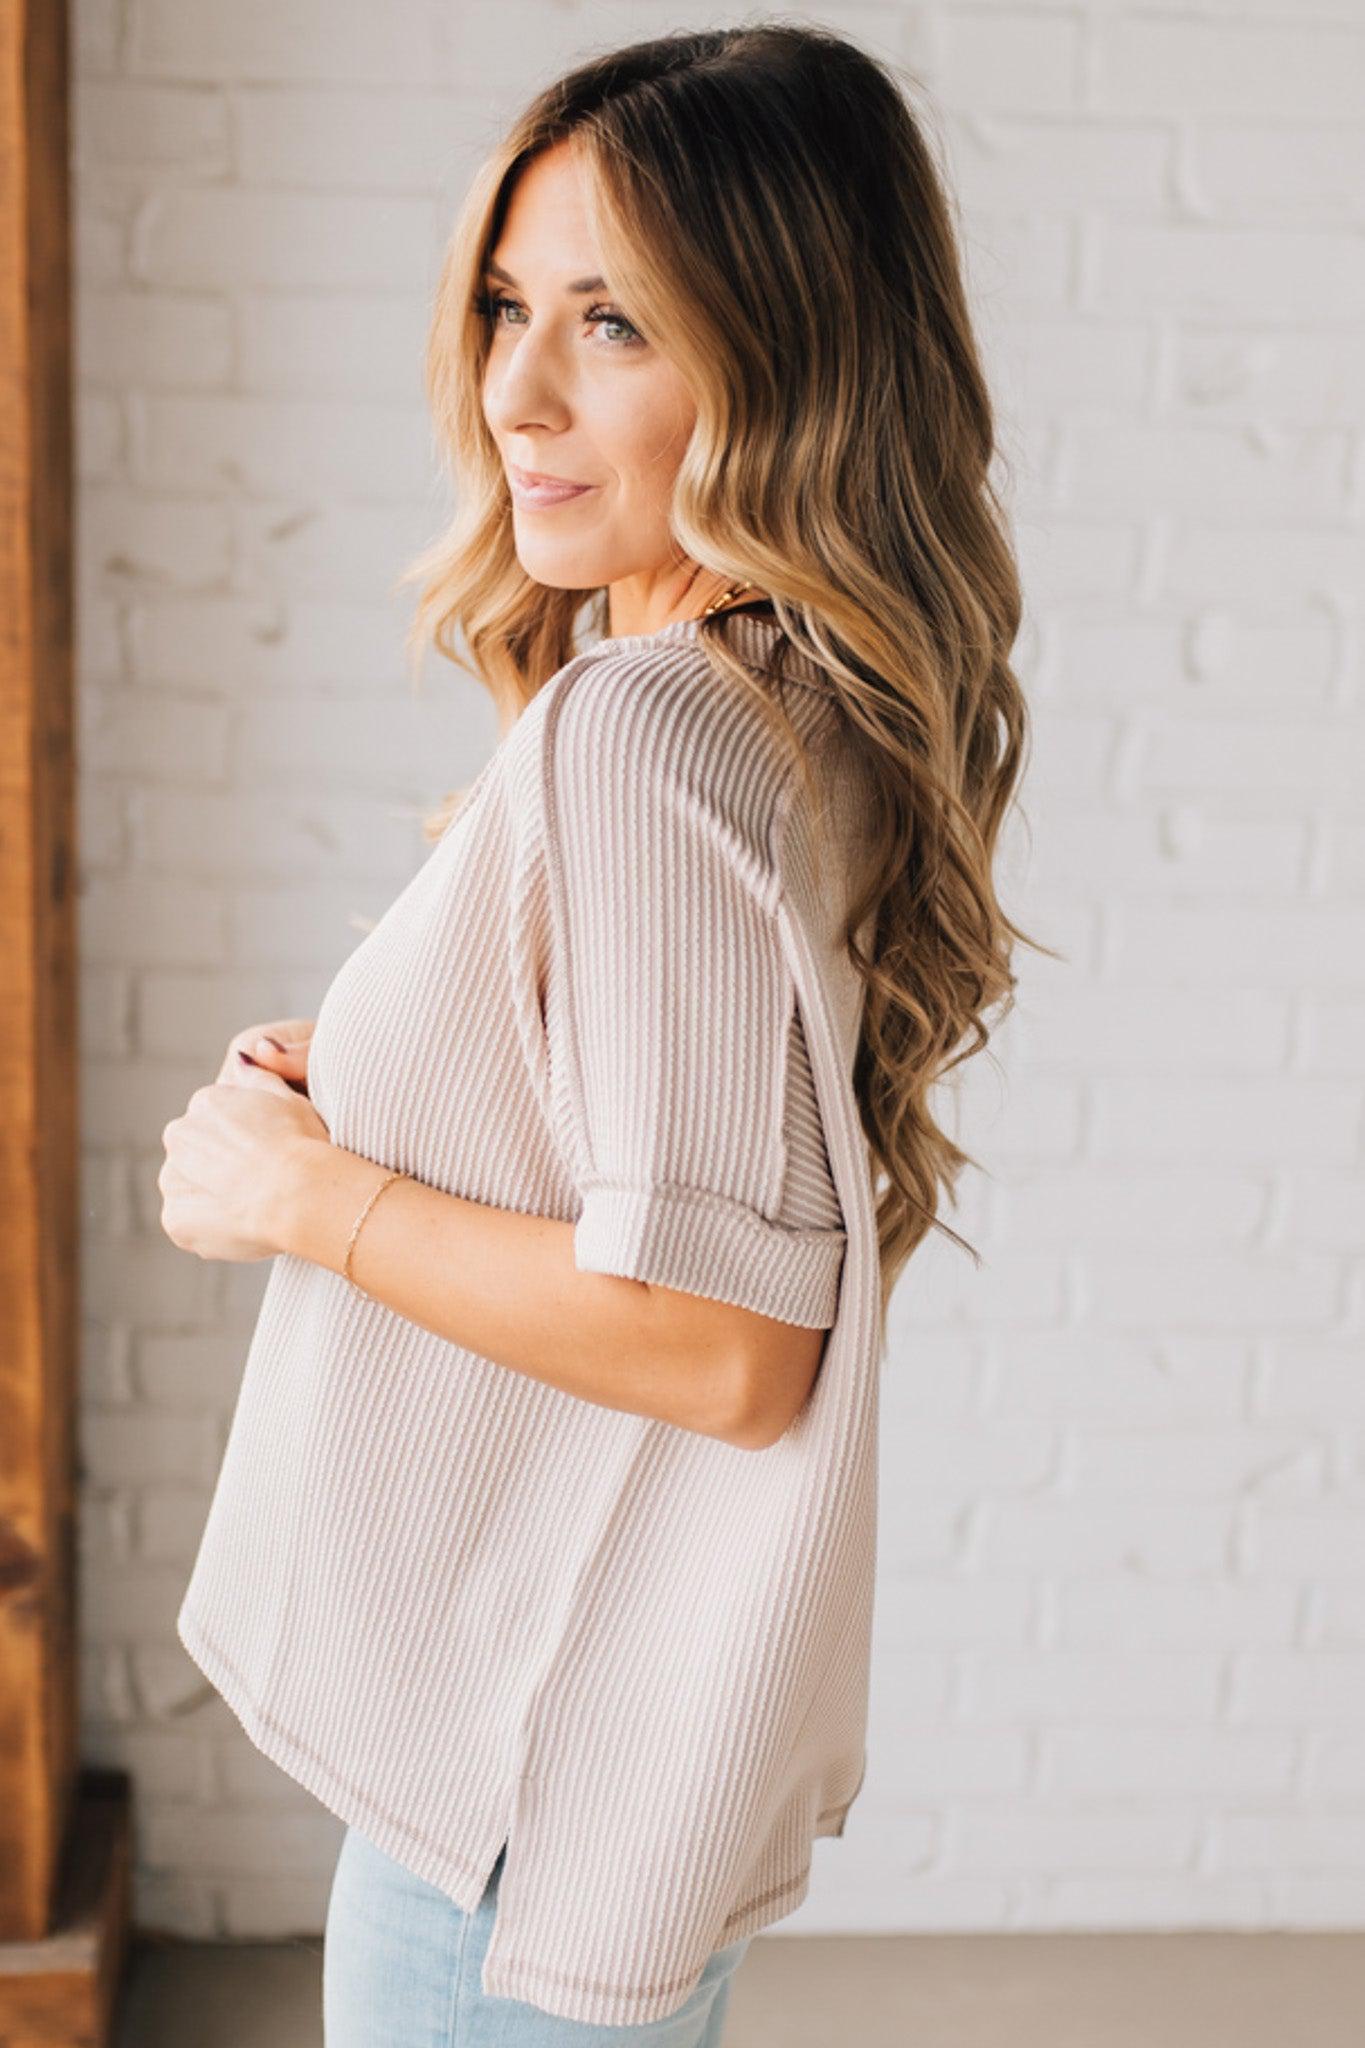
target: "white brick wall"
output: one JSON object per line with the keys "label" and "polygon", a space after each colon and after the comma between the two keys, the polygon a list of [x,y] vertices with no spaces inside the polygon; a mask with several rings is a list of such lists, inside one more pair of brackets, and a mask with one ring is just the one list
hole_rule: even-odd
{"label": "white brick wall", "polygon": [[[1021,956],[1022,1002],[961,1091],[960,1138],[986,1163],[950,1219],[983,1251],[983,1269],[930,1241],[898,1290],[886,1378],[882,1569],[869,1779],[843,1844],[817,1853],[812,1896],[783,1930],[1365,1924],[1365,1403],[1361,1045],[1365,1044],[1365,855],[1360,588],[1365,559],[1365,13],[1359,0],[943,0],[943,5],[829,7],[823,17],[924,77],[949,157],[1009,471],[1029,605],[1018,660],[1035,709],[1035,752],[1002,875],[1007,907],[1066,960]],[[79,0],[75,8],[85,1189],[83,1494],[84,1750],[137,1773],[139,1917],[195,1935],[317,1933],[340,1825],[255,1750],[179,1648],[172,1627],[221,1450],[265,1269],[192,1261],[159,1233],[159,1133],[246,1021],[313,1010],[328,976],[423,856],[418,815],[487,757],[495,721],[473,682],[432,662],[424,695],[409,692],[400,649],[410,598],[389,591],[444,504],[419,382],[426,300],[455,198],[502,113],[581,50],[687,18],[686,8],[285,0]]]}

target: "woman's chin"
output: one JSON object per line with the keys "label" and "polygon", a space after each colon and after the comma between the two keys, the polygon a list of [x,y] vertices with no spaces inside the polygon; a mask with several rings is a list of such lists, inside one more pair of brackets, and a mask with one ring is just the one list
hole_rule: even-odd
{"label": "woman's chin", "polygon": [[588,590],[600,588],[612,579],[611,566],[600,554],[536,546],[518,534],[517,559],[527,575],[542,586],[568,590]]}

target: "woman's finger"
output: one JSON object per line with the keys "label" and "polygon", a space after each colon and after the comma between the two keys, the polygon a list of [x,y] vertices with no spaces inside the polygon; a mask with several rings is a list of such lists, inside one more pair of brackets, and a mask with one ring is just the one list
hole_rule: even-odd
{"label": "woman's finger", "polygon": [[[277,1073],[299,1093],[307,1094],[308,1059],[313,1027],[309,1020],[296,1020],[293,1026],[260,1027],[255,1033],[242,1033],[234,1040],[230,1064],[240,1065],[239,1054],[257,1066]],[[297,1027],[302,1021],[302,1032]]]}
{"label": "woman's finger", "polygon": [[308,1062],[308,1041],[282,1047],[263,1035],[242,1049],[259,1064],[268,1066],[288,1079],[302,1079],[306,1077]]}
{"label": "woman's finger", "polygon": [[236,1059],[237,1072],[231,1077],[239,1083],[268,1089],[293,1095],[294,1091],[284,1074],[270,1067],[250,1053],[239,1047]]}

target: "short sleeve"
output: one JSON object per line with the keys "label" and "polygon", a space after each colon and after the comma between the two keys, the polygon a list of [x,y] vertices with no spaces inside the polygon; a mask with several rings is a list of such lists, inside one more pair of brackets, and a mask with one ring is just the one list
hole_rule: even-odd
{"label": "short sleeve", "polygon": [[638,1279],[740,1305],[793,1324],[825,1328],[834,1323],[845,1244],[843,1228],[793,1227],[782,1220],[795,986],[777,912],[778,883],[770,853],[786,770],[755,722],[692,670],[686,678],[639,656],[609,660],[578,674],[547,710],[541,757],[541,817],[549,951],[545,1015],[554,1116],[582,1200],[573,1241],[578,1268]]}

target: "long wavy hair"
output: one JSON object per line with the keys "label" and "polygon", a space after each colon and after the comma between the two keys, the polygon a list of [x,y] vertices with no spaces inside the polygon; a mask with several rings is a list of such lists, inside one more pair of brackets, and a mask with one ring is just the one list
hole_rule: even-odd
{"label": "long wavy hair", "polygon": [[[989,1040],[988,1013],[1014,1006],[1013,942],[1035,944],[1000,908],[992,862],[1028,740],[1025,700],[1009,659],[1022,616],[1020,581],[1000,500],[988,473],[995,450],[993,414],[969,317],[953,218],[933,156],[895,72],[826,27],[765,23],[663,35],[592,57],[539,92],[474,178],[448,244],[432,307],[425,380],[441,453],[457,484],[454,523],[398,577],[421,584],[407,649],[418,660],[431,645],[484,682],[506,725],[579,649],[578,633],[608,634],[607,593],[544,587],[519,565],[504,469],[480,401],[489,336],[482,281],[519,171],[539,153],[572,137],[584,160],[597,244],[616,304],[677,366],[696,402],[695,426],[675,478],[670,528],[688,558],[768,595],[784,640],[821,665],[871,789],[865,856],[853,880],[841,938],[866,988],[854,1081],[879,1229],[882,1326],[897,1275],[931,1226],[979,1257],[936,1213],[971,1158],[934,1119],[933,1086]],[[710,658],[784,716],[768,682],[727,648],[722,610],[700,632]],[[465,793],[456,790],[423,826],[438,839]]]}

